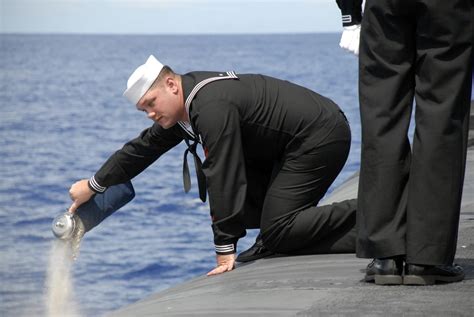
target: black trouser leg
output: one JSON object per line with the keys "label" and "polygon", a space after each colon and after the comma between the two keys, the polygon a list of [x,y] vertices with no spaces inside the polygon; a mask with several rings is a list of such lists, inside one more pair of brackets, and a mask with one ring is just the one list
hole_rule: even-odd
{"label": "black trouser leg", "polygon": [[[414,47],[415,43],[413,32],[415,26],[410,20],[396,14],[403,8],[393,8],[391,0],[367,1],[361,31],[359,67],[359,89],[362,132],[361,166],[358,197],[357,220],[358,235],[357,244],[357,257],[376,258],[405,254],[407,184],[409,176],[411,157],[410,145],[407,134],[410,120],[414,90],[414,71],[412,65],[415,59]],[[389,10],[396,11],[389,14]]]}
{"label": "black trouser leg", "polygon": [[[454,256],[465,162],[467,116],[469,107],[471,61],[472,55],[472,3],[468,0],[448,1],[367,0],[361,34],[360,61],[360,96],[362,127],[362,154],[358,214],[358,257],[384,257],[407,253],[407,261],[420,264],[449,264]],[[407,140],[407,131],[414,89],[416,93],[416,127],[412,157]]]}
{"label": "black trouser leg", "polygon": [[441,1],[423,0],[417,16],[417,49],[416,88],[415,92],[416,106],[415,120],[416,126],[413,143],[413,151],[408,194],[407,233],[407,261],[411,263],[436,265],[452,263],[455,255],[465,166],[467,133],[470,104],[472,59],[473,16],[470,0]]}
{"label": "black trouser leg", "polygon": [[271,179],[272,171],[272,166],[264,166],[256,164],[253,162],[247,162],[246,166],[247,186],[247,191],[245,203],[243,211],[243,221],[246,229],[251,229],[260,228],[262,210],[267,190]]}
{"label": "black trouser leg", "polygon": [[355,200],[342,202],[327,206],[315,207],[341,170],[348,156],[350,144],[350,133],[347,127],[348,140],[327,144],[316,149],[295,159],[282,161],[281,167],[271,183],[266,196],[263,208],[261,223],[261,230],[263,242],[267,248],[275,252],[301,254],[335,252],[355,252],[355,233],[353,229],[355,224]]}
{"label": "black trouser leg", "polygon": [[[357,233],[355,227],[356,217],[357,199],[351,199],[323,206],[313,207],[319,216],[311,219],[312,221],[309,225],[319,229],[313,233],[315,242],[301,249],[289,252],[293,254],[297,255],[310,254],[354,253]],[[303,227],[308,225],[304,223],[306,217],[301,217],[299,223],[297,222],[294,230],[301,230],[297,227]]]}

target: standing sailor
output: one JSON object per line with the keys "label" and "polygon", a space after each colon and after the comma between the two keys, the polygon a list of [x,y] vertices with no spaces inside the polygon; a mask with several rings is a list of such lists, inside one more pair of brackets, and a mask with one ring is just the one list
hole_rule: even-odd
{"label": "standing sailor", "polygon": [[[359,67],[359,81],[362,131],[362,153],[359,189],[357,257],[375,258],[367,269],[366,280],[381,284],[432,284],[438,281],[455,282],[463,279],[464,273],[460,266],[453,264],[456,248],[466,156],[469,110],[470,106],[473,28],[473,0],[367,0],[362,21]],[[415,122],[416,126],[412,147],[407,136],[414,98],[416,102]]]}
{"label": "standing sailor", "polygon": [[[137,68],[130,77],[124,95],[141,111],[145,111],[154,124],[111,156],[90,180],[82,180],[72,185],[70,193],[73,202],[70,208],[71,213],[95,193],[102,192],[108,187],[132,179],[165,153],[183,140],[187,143],[183,168],[185,189],[189,190],[190,183],[186,156],[190,152],[195,160],[201,200],[205,200],[208,191],[217,262],[217,266],[209,275],[222,273],[233,269],[238,238],[245,236],[247,228],[260,228],[263,245],[272,252],[297,254],[355,252],[355,199],[327,206],[315,207],[344,165],[349,152],[351,136],[346,118],[337,105],[330,100],[310,90],[292,83],[261,75],[211,72],[193,72],[180,76],[151,56],[146,63]],[[204,147],[206,158],[202,164],[195,150],[200,142]]]}

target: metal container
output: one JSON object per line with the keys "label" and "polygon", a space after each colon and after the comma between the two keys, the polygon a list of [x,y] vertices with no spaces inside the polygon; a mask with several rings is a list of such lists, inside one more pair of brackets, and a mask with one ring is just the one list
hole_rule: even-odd
{"label": "metal container", "polygon": [[53,234],[58,238],[63,240],[67,240],[71,239],[76,228],[76,222],[73,215],[69,212],[65,212],[64,214],[59,215],[53,220],[52,227]]}
{"label": "metal container", "polygon": [[64,240],[70,240],[76,237],[81,238],[87,232],[99,224],[112,214],[132,200],[135,194],[132,183],[129,181],[125,183],[111,186],[103,193],[94,195],[91,199],[80,206],[74,214],[67,212],[58,216],[53,220],[52,227],[53,234],[58,238]]}

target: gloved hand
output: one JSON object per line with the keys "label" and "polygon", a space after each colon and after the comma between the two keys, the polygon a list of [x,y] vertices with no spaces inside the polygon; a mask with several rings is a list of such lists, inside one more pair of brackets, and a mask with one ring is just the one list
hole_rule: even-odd
{"label": "gloved hand", "polygon": [[348,26],[343,28],[343,31],[339,45],[340,47],[349,51],[357,55],[359,54],[359,50],[360,28],[360,24],[356,24],[358,25],[354,25]]}
{"label": "gloved hand", "polygon": [[360,25],[362,20],[363,4],[363,0],[336,0],[337,4],[341,11],[343,30],[342,36],[339,44],[341,48],[345,49],[357,55],[359,51]]}

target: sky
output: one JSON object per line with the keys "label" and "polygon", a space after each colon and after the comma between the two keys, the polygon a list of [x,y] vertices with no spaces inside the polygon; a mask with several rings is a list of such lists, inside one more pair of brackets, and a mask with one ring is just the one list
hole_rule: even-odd
{"label": "sky", "polygon": [[339,32],[342,28],[339,10],[335,0],[0,0],[0,33],[70,33],[103,34],[230,34]]}

